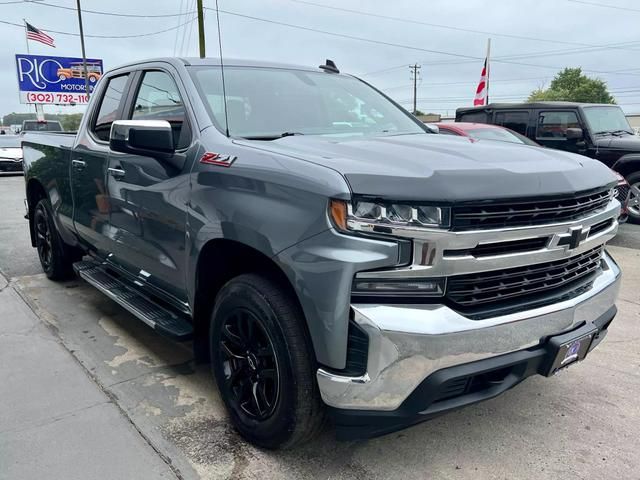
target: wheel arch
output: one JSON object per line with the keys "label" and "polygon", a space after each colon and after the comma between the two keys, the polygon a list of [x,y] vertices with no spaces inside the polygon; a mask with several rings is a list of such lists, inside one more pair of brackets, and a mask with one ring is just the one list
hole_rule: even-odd
{"label": "wheel arch", "polygon": [[626,177],[635,172],[640,172],[640,154],[628,154],[618,159],[612,167],[612,169]]}
{"label": "wheel arch", "polygon": [[[214,305],[217,294],[224,285],[233,278],[245,273],[262,273],[272,279],[289,293],[304,317],[304,311],[294,287],[280,265],[272,258],[257,249],[235,240],[218,238],[210,240],[203,245],[199,252],[195,270],[195,280],[193,300],[194,348],[197,362],[205,362],[209,360],[208,338],[209,328],[209,318]],[[305,321],[304,327],[309,335],[306,316]]]}

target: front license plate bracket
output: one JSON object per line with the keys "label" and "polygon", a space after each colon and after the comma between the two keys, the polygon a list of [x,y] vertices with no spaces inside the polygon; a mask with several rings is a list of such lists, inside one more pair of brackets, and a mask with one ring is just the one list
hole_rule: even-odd
{"label": "front license plate bracket", "polygon": [[576,331],[549,338],[548,345],[550,362],[546,372],[546,376],[551,376],[563,369],[584,359],[589,351],[590,346],[593,340],[598,333],[598,329],[592,325],[588,326],[586,325]]}

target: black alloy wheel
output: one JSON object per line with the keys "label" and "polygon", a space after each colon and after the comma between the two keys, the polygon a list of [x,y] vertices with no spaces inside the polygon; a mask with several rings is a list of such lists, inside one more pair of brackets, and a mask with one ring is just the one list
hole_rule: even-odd
{"label": "black alloy wheel", "polygon": [[210,319],[209,342],[212,371],[232,424],[245,439],[257,446],[271,449],[291,447],[308,441],[323,429],[325,412],[316,380],[317,367],[304,316],[294,293],[272,273],[248,273],[239,275],[228,282],[218,292]]}
{"label": "black alloy wheel", "polygon": [[261,322],[253,312],[243,308],[237,308],[227,313],[223,321],[218,351],[223,368],[227,388],[231,395],[231,401],[237,410],[252,419],[263,421],[269,418],[273,413],[276,407],[280,391],[278,364],[272,341]]}
{"label": "black alloy wheel", "polygon": [[33,222],[31,227],[34,233],[35,245],[42,268],[47,277],[52,280],[65,280],[74,277],[73,267],[73,263],[81,259],[83,254],[79,248],[70,246],[65,243],[56,228],[53,217],[51,206],[48,199],[42,197],[34,208],[31,220]]}

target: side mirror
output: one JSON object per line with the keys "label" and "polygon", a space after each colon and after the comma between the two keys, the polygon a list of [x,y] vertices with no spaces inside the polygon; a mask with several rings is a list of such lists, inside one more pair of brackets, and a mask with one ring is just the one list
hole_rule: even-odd
{"label": "side mirror", "polygon": [[113,151],[138,155],[167,158],[173,156],[175,149],[171,125],[166,120],[119,120],[112,123],[110,134],[110,147]]}
{"label": "side mirror", "polygon": [[583,135],[583,130],[580,128],[568,128],[566,131],[566,136],[567,140],[579,140],[583,139],[584,133]]}
{"label": "side mirror", "polygon": [[435,134],[439,134],[440,132],[439,126],[432,124],[428,123],[424,123],[428,130]]}

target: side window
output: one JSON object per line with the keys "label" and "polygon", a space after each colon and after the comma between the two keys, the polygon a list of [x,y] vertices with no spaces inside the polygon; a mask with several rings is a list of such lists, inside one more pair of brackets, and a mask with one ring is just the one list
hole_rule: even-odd
{"label": "side window", "polygon": [[191,142],[191,134],[186,117],[186,111],[176,84],[169,74],[161,71],[146,71],[143,77],[134,104],[131,119],[138,120],[166,120],[171,124],[176,148],[180,149],[188,147]]}
{"label": "side window", "polygon": [[566,133],[568,128],[580,128],[580,124],[575,112],[571,111],[549,111],[539,113],[536,138],[543,139],[566,139]]}
{"label": "side window", "polygon": [[119,76],[108,79],[108,85],[104,92],[92,130],[96,137],[104,142],[109,140],[111,125],[116,118],[118,113],[118,109],[128,78],[128,74]]}
{"label": "side window", "polygon": [[495,124],[508,128],[521,134],[527,136],[527,128],[529,120],[529,111],[506,111],[504,112],[496,112],[495,117]]}
{"label": "side window", "polygon": [[488,123],[487,113],[483,111],[478,112],[466,113],[460,115],[460,117],[455,120],[459,122],[480,123]]}
{"label": "side window", "polygon": [[444,135],[461,136],[458,133],[448,129],[440,127],[439,133]]}

